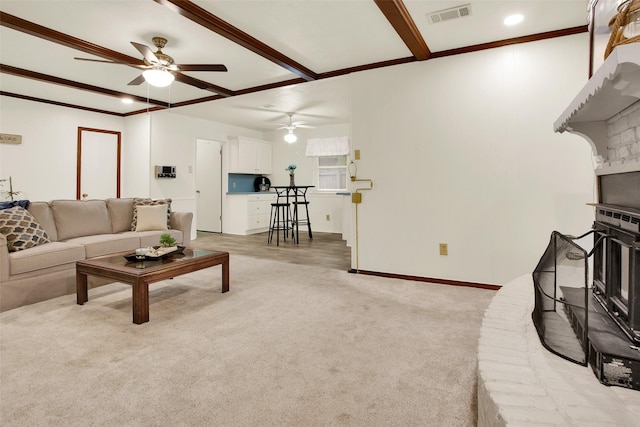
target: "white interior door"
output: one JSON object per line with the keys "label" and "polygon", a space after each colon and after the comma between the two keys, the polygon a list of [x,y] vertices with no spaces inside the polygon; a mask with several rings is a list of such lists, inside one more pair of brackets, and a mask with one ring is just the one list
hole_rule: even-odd
{"label": "white interior door", "polygon": [[120,155],[120,132],[85,128],[78,128],[78,170],[77,199],[98,199],[115,198],[120,196],[120,173],[119,169]]}
{"label": "white interior door", "polygon": [[221,153],[222,143],[218,141],[214,141],[201,139],[197,139],[196,150],[196,197],[197,205],[196,226],[197,230],[211,232],[221,232],[222,184],[222,157]]}

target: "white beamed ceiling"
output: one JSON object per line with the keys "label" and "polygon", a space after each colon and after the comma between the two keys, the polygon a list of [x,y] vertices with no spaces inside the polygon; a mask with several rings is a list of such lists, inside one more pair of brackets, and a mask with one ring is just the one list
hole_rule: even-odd
{"label": "white beamed ceiling", "polygon": [[[129,42],[134,41],[152,47],[151,38],[159,35],[169,40],[163,51],[179,63],[196,64],[222,63],[228,67],[228,73],[190,72],[185,74],[218,86],[235,91],[296,79],[297,75],[282,67],[151,0],[14,1],[1,0],[0,11],[135,58],[141,56]],[[373,0],[213,1],[197,0],[195,4],[318,74],[375,63],[411,57],[411,53]],[[563,0],[497,1],[491,0],[457,1],[404,0],[405,5],[431,52],[435,52],[585,25],[587,21],[587,0]],[[177,108],[175,112],[263,131],[274,130],[274,124],[286,120],[285,112],[295,112],[294,120],[303,120],[315,126],[349,122],[349,114],[346,78],[341,76]],[[0,25],[0,63],[123,93],[173,104],[211,96],[215,93],[177,82],[164,89],[126,84],[140,74],[138,69],[125,66],[76,61],[73,57],[98,58]],[[0,73],[0,91],[125,114],[147,108],[146,103],[121,104],[118,98]],[[430,25],[427,14],[467,3],[471,4],[472,16]],[[510,13],[522,13],[526,19],[518,27],[505,27],[501,21]]]}

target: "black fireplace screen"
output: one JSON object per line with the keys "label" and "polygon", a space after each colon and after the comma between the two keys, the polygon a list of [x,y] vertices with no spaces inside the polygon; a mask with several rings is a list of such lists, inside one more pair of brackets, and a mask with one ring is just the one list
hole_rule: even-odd
{"label": "black fireplace screen", "polygon": [[[579,237],[566,236],[554,230],[546,250],[533,273],[535,305],[532,317],[543,346],[553,353],[586,367],[588,362],[588,312],[590,292],[588,259],[594,251],[588,252],[575,242],[595,232],[591,231]],[[598,246],[600,241],[593,246]]]}

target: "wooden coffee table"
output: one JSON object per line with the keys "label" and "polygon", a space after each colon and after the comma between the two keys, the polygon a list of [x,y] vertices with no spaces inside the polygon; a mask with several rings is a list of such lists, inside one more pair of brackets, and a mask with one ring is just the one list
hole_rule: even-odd
{"label": "wooden coffee table", "polygon": [[182,254],[175,255],[158,260],[134,262],[128,261],[123,255],[130,255],[131,251],[100,257],[82,260],[76,263],[76,276],[77,304],[82,305],[88,301],[88,293],[87,276],[92,275],[112,279],[116,281],[126,283],[132,286],[132,297],[133,323],[141,324],[149,321],[149,283],[165,280],[202,269],[222,264],[222,292],[229,292],[229,252],[223,252],[186,248]]}

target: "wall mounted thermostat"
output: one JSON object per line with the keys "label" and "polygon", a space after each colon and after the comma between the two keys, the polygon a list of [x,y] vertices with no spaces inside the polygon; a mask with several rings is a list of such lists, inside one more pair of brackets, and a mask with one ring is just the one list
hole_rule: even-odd
{"label": "wall mounted thermostat", "polygon": [[176,167],[174,166],[162,166],[156,165],[155,168],[156,177],[159,178],[176,178]]}

